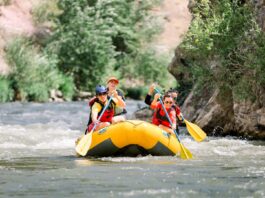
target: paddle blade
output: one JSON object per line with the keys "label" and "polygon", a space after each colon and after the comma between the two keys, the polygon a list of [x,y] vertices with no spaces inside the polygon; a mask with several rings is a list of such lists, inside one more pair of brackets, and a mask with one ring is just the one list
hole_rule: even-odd
{"label": "paddle blade", "polygon": [[91,132],[87,134],[82,137],[77,144],[75,149],[78,154],[82,156],[85,156],[90,148],[90,147],[92,140],[92,132]]}
{"label": "paddle blade", "polygon": [[207,135],[206,134],[200,127],[195,124],[192,123],[186,120],[184,120],[185,123],[188,131],[193,138],[197,141],[199,142],[205,139]]}
{"label": "paddle blade", "polygon": [[192,155],[190,151],[181,144],[183,143],[180,143],[181,151],[180,150],[180,155],[181,159],[192,159],[193,156]]}

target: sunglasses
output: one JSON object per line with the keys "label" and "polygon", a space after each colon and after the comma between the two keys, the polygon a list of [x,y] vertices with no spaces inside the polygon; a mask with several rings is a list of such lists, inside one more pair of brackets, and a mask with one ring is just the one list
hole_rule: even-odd
{"label": "sunglasses", "polygon": [[103,92],[105,93],[98,93],[97,96],[100,96],[107,95],[107,92]]}
{"label": "sunglasses", "polygon": [[174,102],[170,101],[165,101],[165,104],[172,104]]}

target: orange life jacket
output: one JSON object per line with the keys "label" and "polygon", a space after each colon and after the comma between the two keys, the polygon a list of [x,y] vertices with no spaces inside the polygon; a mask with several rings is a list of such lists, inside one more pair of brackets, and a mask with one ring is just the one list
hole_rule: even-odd
{"label": "orange life jacket", "polygon": [[[153,116],[152,123],[156,125],[160,125],[161,124],[170,128],[171,128],[171,125],[167,117],[167,116],[162,107],[161,104],[160,104],[158,108],[155,111]],[[167,113],[172,123],[173,123],[174,118],[172,116],[172,112],[176,111],[174,107],[169,108],[171,109],[167,109]]]}

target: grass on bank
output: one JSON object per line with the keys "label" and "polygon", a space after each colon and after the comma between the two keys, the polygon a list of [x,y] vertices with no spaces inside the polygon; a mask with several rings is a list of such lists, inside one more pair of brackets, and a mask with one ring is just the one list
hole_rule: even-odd
{"label": "grass on bank", "polygon": [[10,81],[7,77],[1,76],[0,77],[0,102],[5,102],[12,101],[14,94],[14,92],[10,85]]}
{"label": "grass on bank", "polygon": [[3,99],[10,98],[11,93],[14,92],[15,100],[28,101],[37,101],[41,102],[48,101],[49,97],[49,91],[53,89],[61,89],[66,97],[70,100],[74,93],[74,85],[72,81],[71,77],[64,75],[58,71],[57,66],[57,58],[51,54],[41,53],[38,48],[30,43],[27,39],[23,38],[17,38],[7,45],[6,50],[6,57],[7,61],[11,67],[12,71],[8,77],[8,83],[11,87],[10,92],[8,90]]}

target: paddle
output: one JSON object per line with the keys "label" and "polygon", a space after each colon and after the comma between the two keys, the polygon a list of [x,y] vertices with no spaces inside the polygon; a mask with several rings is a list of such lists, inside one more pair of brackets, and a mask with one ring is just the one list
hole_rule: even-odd
{"label": "paddle", "polygon": [[[186,148],[184,146],[181,142],[179,137],[176,131],[176,129],[173,130],[180,144],[181,149],[180,156],[183,159],[191,159],[192,157],[192,155],[190,151]],[[169,116],[165,108],[162,100],[160,96],[159,99],[159,100],[166,115],[169,122],[170,122],[171,126],[173,126],[173,124],[169,117]],[[160,92],[156,89],[154,90],[157,90],[155,91],[159,93]]]}
{"label": "paddle", "polygon": [[198,142],[199,142],[205,139],[207,135],[206,134],[200,127],[195,124],[188,121],[182,116],[182,118],[186,125],[188,131],[193,138]]}
{"label": "paddle", "polygon": [[90,148],[92,140],[92,134],[94,131],[98,123],[98,122],[101,118],[105,111],[108,107],[112,99],[112,97],[110,97],[107,103],[96,122],[92,129],[90,133],[88,133],[81,138],[76,147],[76,151],[79,155],[84,156],[85,156]]}

